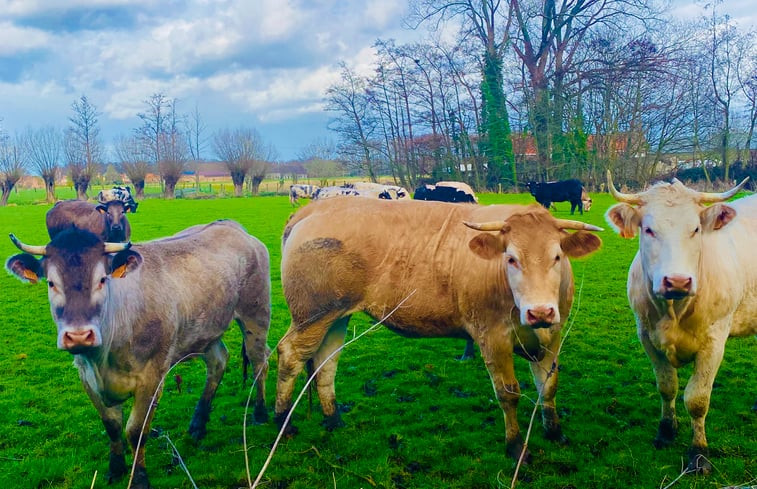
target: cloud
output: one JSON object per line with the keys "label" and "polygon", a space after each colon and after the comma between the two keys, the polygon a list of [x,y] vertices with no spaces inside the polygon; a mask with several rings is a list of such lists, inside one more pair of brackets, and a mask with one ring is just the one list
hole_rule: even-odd
{"label": "cloud", "polygon": [[40,49],[47,47],[50,41],[50,36],[42,30],[31,28],[17,26],[7,21],[0,23],[0,57],[5,57]]}

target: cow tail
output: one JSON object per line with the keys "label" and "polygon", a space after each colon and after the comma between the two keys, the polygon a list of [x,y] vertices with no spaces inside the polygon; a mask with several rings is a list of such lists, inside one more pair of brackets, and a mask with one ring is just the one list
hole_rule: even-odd
{"label": "cow tail", "polygon": [[246,383],[248,378],[248,366],[250,365],[250,361],[247,355],[246,346],[244,341],[242,341],[241,353],[242,355],[242,367],[243,387],[246,387]]}
{"label": "cow tail", "polygon": [[[308,384],[308,405],[307,418],[310,419],[312,410],[313,402],[313,387],[316,381],[314,378],[313,381]],[[312,358],[306,362],[306,368],[307,378],[309,379],[315,375],[315,368],[314,363]]]}

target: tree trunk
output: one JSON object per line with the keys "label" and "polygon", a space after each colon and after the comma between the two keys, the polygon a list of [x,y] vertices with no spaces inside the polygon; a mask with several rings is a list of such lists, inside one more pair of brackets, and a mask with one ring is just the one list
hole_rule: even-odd
{"label": "tree trunk", "polygon": [[144,179],[137,179],[136,181],[132,181],[136,194],[135,198],[139,199],[143,199],[144,197],[144,191],[145,183]]}
{"label": "tree trunk", "polygon": [[2,185],[2,196],[0,196],[0,206],[6,206],[9,198],[9,196],[12,190],[13,186],[12,184],[10,185],[6,184]]}
{"label": "tree trunk", "polygon": [[179,179],[171,177],[169,177],[164,180],[165,185],[164,186],[164,199],[175,199],[175,187]]}
{"label": "tree trunk", "polygon": [[246,176],[246,172],[232,171],[231,176],[234,188],[235,197],[242,197],[243,195],[244,185]]}
{"label": "tree trunk", "polygon": [[263,177],[261,176],[253,176],[251,180],[252,186],[252,194],[254,195],[258,195],[259,191],[259,187],[262,181],[263,181]]}
{"label": "tree trunk", "polygon": [[44,178],[46,189],[46,203],[55,203],[55,182],[54,178]]}

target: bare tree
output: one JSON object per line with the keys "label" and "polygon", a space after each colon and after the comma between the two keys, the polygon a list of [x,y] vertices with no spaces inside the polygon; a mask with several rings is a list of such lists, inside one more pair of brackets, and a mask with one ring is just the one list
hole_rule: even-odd
{"label": "bare tree", "polygon": [[163,180],[164,184],[164,198],[173,199],[175,195],[175,188],[183,173],[187,163],[188,153],[186,139],[180,128],[180,121],[176,109],[177,102],[175,98],[173,101],[169,102],[165,129],[159,138],[160,158],[158,161],[158,169]]}
{"label": "bare tree", "polygon": [[314,159],[325,160],[333,160],[337,158],[338,154],[335,142],[328,138],[317,138],[301,148],[298,153],[298,159],[302,161],[306,161]]}
{"label": "bare tree", "polygon": [[118,163],[119,170],[127,175],[133,186],[136,194],[136,198],[140,199],[144,198],[145,179],[151,170],[150,156],[139,137],[135,135],[130,137],[120,136],[114,142],[114,147]]}
{"label": "bare tree", "polygon": [[205,150],[208,143],[208,139],[206,135],[207,127],[202,118],[197,103],[195,103],[194,110],[184,118],[185,124],[185,133],[187,137],[187,145],[191,159],[197,161],[201,161],[201,155]]}
{"label": "bare tree", "polygon": [[0,190],[2,193],[0,197],[0,206],[6,206],[11,192],[17,183],[24,175],[26,166],[26,161],[23,146],[17,136],[12,142],[10,137],[3,133],[0,133]]}
{"label": "bare tree", "polygon": [[711,4],[711,15],[708,21],[709,38],[706,53],[709,69],[709,78],[711,83],[715,101],[718,106],[721,120],[719,150],[724,172],[724,179],[728,181],[730,168],[729,151],[731,145],[732,117],[732,105],[734,97],[738,91],[736,70],[737,55],[736,50],[739,44],[739,33],[728,16],[721,17],[716,13],[715,4]]}
{"label": "bare tree", "polygon": [[94,175],[103,158],[98,121],[99,113],[95,106],[91,104],[86,96],[82,95],[80,99],[73,102],[71,106],[74,115],[69,118],[69,126],[66,132],[65,143],[65,152],[71,178],[77,193],[77,198],[81,200],[87,200],[87,190]]}
{"label": "bare tree", "polygon": [[226,164],[231,176],[236,197],[242,197],[245,180],[252,169],[256,160],[260,160],[263,156],[263,145],[261,135],[254,129],[241,127],[233,130],[227,128],[217,131],[213,138],[213,147],[217,157]]}
{"label": "bare tree", "polygon": [[372,154],[375,143],[372,139],[376,126],[376,121],[370,109],[370,104],[365,92],[366,84],[365,80],[341,62],[341,81],[327,89],[326,104],[328,110],[336,114],[328,126],[342,138],[340,151],[350,161],[357,166],[372,181],[377,181],[377,174]]}
{"label": "bare tree", "polygon": [[60,170],[60,163],[63,156],[63,134],[59,129],[52,126],[47,126],[39,129],[27,129],[23,137],[24,153],[27,155],[30,167],[43,179],[46,190],[46,201],[52,204],[55,200],[55,189],[56,179]]}
{"label": "bare tree", "polygon": [[278,158],[276,148],[270,144],[262,144],[258,155],[253,161],[250,170],[250,175],[251,193],[254,195],[258,195],[259,191],[259,187],[266,175],[270,172],[271,164]]}

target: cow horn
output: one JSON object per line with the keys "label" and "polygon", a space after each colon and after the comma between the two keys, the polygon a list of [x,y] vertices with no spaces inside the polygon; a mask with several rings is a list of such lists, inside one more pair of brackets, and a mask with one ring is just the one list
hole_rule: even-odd
{"label": "cow horn", "polygon": [[560,219],[555,219],[557,224],[558,229],[564,229],[594,231],[604,231],[604,229],[590,224],[579,221]]}
{"label": "cow horn", "polygon": [[498,231],[502,229],[505,225],[505,221],[493,221],[481,223],[475,223],[464,221],[463,223],[470,228],[482,231]]}
{"label": "cow horn", "polygon": [[749,176],[746,176],[739,184],[727,191],[719,193],[714,193],[700,192],[698,199],[700,203],[709,203],[722,202],[728,199],[734,195],[743,188],[749,179]]}
{"label": "cow horn", "polygon": [[131,241],[125,243],[107,242],[104,243],[104,247],[105,253],[115,253],[127,250],[131,247]]}
{"label": "cow horn", "polygon": [[16,247],[25,252],[35,255],[46,256],[46,246],[38,246],[26,245],[16,238],[14,234],[10,233],[9,237]]}
{"label": "cow horn", "polygon": [[612,196],[613,196],[616,201],[631,204],[641,204],[643,199],[637,194],[628,194],[619,192],[615,187],[613,183],[610,170],[607,170],[607,177],[608,187]]}

